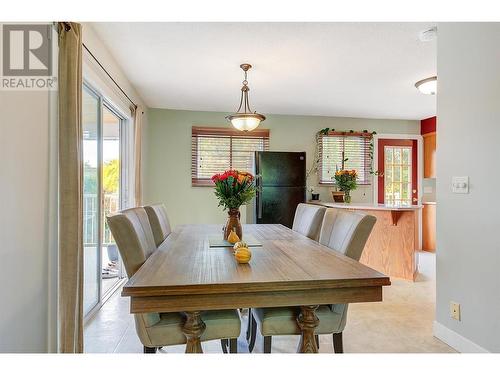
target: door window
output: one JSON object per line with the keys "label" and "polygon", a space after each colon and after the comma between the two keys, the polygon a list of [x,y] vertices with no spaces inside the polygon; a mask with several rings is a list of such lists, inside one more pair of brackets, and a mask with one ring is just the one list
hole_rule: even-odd
{"label": "door window", "polygon": [[385,153],[384,178],[384,188],[385,204],[392,205],[412,205],[412,153],[411,147],[391,146],[385,146],[384,153]]}

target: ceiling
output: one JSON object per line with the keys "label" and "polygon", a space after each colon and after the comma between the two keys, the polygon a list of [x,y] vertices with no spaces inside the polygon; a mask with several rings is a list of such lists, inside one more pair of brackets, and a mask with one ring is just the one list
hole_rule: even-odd
{"label": "ceiling", "polygon": [[284,114],[398,119],[421,119],[435,115],[437,98],[421,94],[413,87],[416,81],[436,74],[436,41],[420,42],[418,33],[435,25],[430,23],[92,23],[93,28],[119,64],[148,107],[193,110],[233,112],[237,109],[243,73],[238,66],[246,61],[254,66],[249,72],[250,102],[252,109],[264,114]]}

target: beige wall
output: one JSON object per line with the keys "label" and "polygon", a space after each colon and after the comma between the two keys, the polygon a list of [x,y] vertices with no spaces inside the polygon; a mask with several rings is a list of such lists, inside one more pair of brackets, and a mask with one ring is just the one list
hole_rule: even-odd
{"label": "beige wall", "polygon": [[[500,352],[500,300],[499,296],[500,280],[500,245],[498,233],[500,222],[497,199],[500,176],[497,172],[500,113],[500,56],[498,47],[500,43],[500,23],[443,23],[438,25],[438,63],[439,91],[437,101],[438,134],[437,141],[437,233],[436,266],[437,290],[435,334],[440,338],[460,351],[471,352],[483,351]],[[454,194],[451,190],[452,176],[469,176],[470,194]],[[461,322],[450,318],[450,300],[461,304]]]}
{"label": "beige wall", "polygon": [[[145,152],[144,196],[146,203],[162,202],[166,204],[173,225],[188,223],[222,223],[226,215],[218,207],[212,188],[202,187],[191,187],[191,126],[230,126],[224,119],[225,113],[212,112],[182,111],[163,109],[148,109],[149,126],[146,135],[147,148]],[[402,120],[384,120],[304,116],[269,115],[261,127],[270,129],[270,149],[274,151],[307,151],[307,165],[310,166],[314,155],[315,135],[318,130],[328,127],[340,130],[367,130],[379,133],[420,134],[420,121]],[[371,186],[364,186],[353,193],[353,202],[371,202],[373,197]],[[319,188],[322,200],[331,200],[328,188]],[[308,183],[317,187],[317,177],[313,176]],[[245,217],[244,211],[241,217]]]}
{"label": "beige wall", "polygon": [[51,156],[51,148],[56,147],[57,138],[51,134],[49,96],[48,92],[22,91],[0,91],[0,161],[0,194],[2,205],[0,213],[0,273],[2,316],[0,320],[0,352],[44,352],[50,349],[49,337],[54,333],[50,325],[56,311],[49,306],[54,300],[54,271],[52,261],[57,253],[57,248],[50,244],[52,231],[50,218],[54,217],[55,203],[51,199],[51,193],[57,180],[55,159]]}

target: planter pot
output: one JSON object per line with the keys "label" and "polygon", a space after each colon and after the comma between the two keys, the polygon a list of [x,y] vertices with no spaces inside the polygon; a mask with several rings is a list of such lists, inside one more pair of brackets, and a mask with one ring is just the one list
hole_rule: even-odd
{"label": "planter pot", "polygon": [[227,240],[231,231],[234,230],[240,239],[241,241],[242,237],[242,227],[240,221],[240,213],[239,208],[232,208],[234,209],[229,209],[228,214],[228,218],[226,222],[226,224],[224,228],[224,240]]}
{"label": "planter pot", "polygon": [[342,191],[332,191],[332,195],[334,202],[339,203],[343,203],[344,201],[344,192]]}
{"label": "planter pot", "polygon": [[344,191],[344,202],[347,203],[351,203],[351,197],[350,190],[346,190],[348,191]]}
{"label": "planter pot", "polygon": [[311,200],[315,201],[318,200],[319,200],[320,193],[319,195],[319,193],[315,194],[317,193],[313,193],[311,194],[312,196]]}

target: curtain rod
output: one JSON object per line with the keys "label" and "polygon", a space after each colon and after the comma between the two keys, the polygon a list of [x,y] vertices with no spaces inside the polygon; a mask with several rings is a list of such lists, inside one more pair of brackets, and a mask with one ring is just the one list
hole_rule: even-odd
{"label": "curtain rod", "polygon": [[[95,56],[83,42],[82,41],[82,45],[85,49],[96,62],[99,66],[106,74],[116,86],[123,94],[129,101],[134,107],[136,110],[138,106],[134,102],[126,93],[110,74]],[[66,31],[67,31],[71,30],[71,26],[70,22],[63,22],[65,30]]]}

